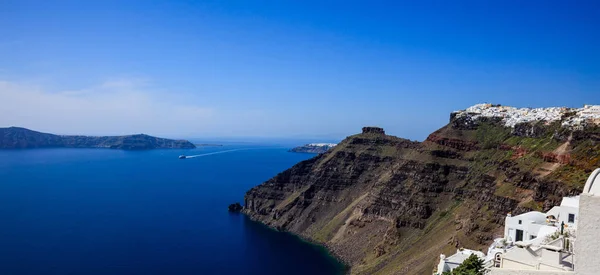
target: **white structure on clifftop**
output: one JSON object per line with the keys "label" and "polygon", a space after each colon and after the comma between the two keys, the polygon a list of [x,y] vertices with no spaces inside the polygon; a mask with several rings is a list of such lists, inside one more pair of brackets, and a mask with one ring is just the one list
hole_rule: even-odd
{"label": "white structure on clifftop", "polygon": [[311,144],[307,144],[307,146],[322,147],[326,147],[324,146],[330,147],[334,147],[338,145],[334,143],[309,143]]}
{"label": "white structure on clifftop", "polygon": [[464,117],[470,117],[473,119],[477,119],[481,117],[500,118],[506,127],[513,127],[520,123],[524,123],[538,121],[549,123],[557,121],[562,121],[562,126],[577,129],[591,123],[596,124],[600,124],[600,105],[586,105],[582,108],[551,107],[547,108],[519,108],[488,104],[478,104],[463,110],[453,112],[457,118]]}

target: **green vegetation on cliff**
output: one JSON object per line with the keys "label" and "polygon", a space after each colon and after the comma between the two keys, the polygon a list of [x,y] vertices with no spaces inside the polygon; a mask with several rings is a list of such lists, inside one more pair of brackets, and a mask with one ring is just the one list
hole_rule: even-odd
{"label": "green vegetation on cliff", "polygon": [[245,211],[250,217],[278,229],[288,231],[324,244],[351,266],[351,274],[431,274],[439,255],[443,253],[448,254],[460,247],[484,248],[501,233],[506,214],[537,210],[541,211],[558,204],[563,196],[576,195],[581,191],[587,174],[597,165],[600,158],[600,132],[597,127],[573,132],[560,127],[560,121],[548,125],[537,123],[521,124],[509,129],[492,118],[473,121],[453,118],[448,125],[431,134],[423,143],[390,136],[372,127],[360,134],[348,137],[332,150],[296,165],[249,191],[245,198]]}

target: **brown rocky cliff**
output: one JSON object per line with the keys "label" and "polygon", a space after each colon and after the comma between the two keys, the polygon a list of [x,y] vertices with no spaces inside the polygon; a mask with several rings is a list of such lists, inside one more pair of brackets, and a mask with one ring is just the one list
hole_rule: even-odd
{"label": "brown rocky cliff", "polygon": [[[351,266],[351,272],[358,274],[430,274],[440,253],[449,253],[461,246],[483,249],[501,232],[507,212],[518,213],[531,210],[545,210],[560,202],[560,197],[578,193],[583,183],[579,179],[588,169],[577,160],[598,156],[599,151],[591,152],[582,149],[591,145],[597,148],[599,141],[577,140],[577,136],[590,136],[576,133],[571,148],[572,161],[566,162],[550,155],[564,140],[551,129],[526,131],[527,126],[519,126],[518,131],[500,126],[493,120],[472,121],[461,117],[459,122],[452,118],[449,124],[434,133],[425,141],[421,143],[386,135],[381,128],[365,127],[361,134],[350,136],[329,152],[299,163],[264,183],[248,191],[245,197],[245,213],[252,218],[275,228],[297,234],[311,240],[322,243]],[[559,169],[546,175],[535,173],[537,167],[556,161]]]}

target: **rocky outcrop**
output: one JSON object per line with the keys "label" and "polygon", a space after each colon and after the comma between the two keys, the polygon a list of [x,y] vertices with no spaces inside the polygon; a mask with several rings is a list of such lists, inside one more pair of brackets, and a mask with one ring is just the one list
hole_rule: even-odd
{"label": "rocky outcrop", "polygon": [[8,128],[0,128],[0,149],[35,148],[67,147],[70,148],[107,148],[112,149],[135,150],[156,149],[195,148],[195,145],[185,140],[175,140],[159,138],[141,134],[137,135],[119,136],[68,136],[43,133],[23,128],[14,127]]}
{"label": "rocky outcrop", "polygon": [[385,135],[385,132],[383,128],[377,127],[363,127],[362,129],[362,133],[365,134],[370,134],[368,133],[375,134],[380,134]]}
{"label": "rocky outcrop", "polygon": [[[455,251],[456,247],[465,246],[484,249],[501,231],[506,213],[516,214],[532,210],[546,210],[560,202],[561,197],[580,192],[588,169],[600,159],[600,140],[579,138],[594,136],[597,132],[576,134],[560,132],[560,136],[573,136],[569,144],[563,144],[564,139],[556,139],[557,128],[540,129],[517,126],[517,130],[503,126],[498,118],[483,117],[476,119],[452,116],[449,124],[430,135],[425,142],[417,142],[386,135],[382,128],[364,127],[362,133],[348,137],[332,150],[308,160],[299,163],[246,193],[244,212],[252,218],[277,229],[291,232],[313,241],[322,243],[351,266],[351,272],[358,274],[430,274],[439,254]],[[568,147],[569,155],[555,153],[559,147]],[[543,173],[537,172],[549,165],[555,170]]]}
{"label": "rocky outcrop", "polygon": [[233,212],[239,212],[243,209],[242,205],[238,202],[231,204],[228,206],[228,211]]}

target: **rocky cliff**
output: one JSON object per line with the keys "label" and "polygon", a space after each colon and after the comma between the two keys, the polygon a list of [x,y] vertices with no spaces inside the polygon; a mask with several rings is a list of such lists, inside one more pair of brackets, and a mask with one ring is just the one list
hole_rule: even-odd
{"label": "rocky cliff", "polygon": [[244,212],[252,218],[277,229],[291,232],[324,245],[349,264],[353,274],[431,274],[440,253],[450,254],[458,247],[486,248],[496,236],[501,236],[505,215],[510,212],[517,214],[532,210],[548,210],[551,206],[559,204],[562,196],[575,195],[581,191],[587,174],[600,165],[600,128],[594,124],[578,129],[562,127],[562,121],[530,121],[509,127],[498,117],[459,115],[453,113],[449,124],[431,134],[424,142],[416,142],[388,135],[380,128],[364,128],[362,133],[348,137],[332,150],[297,164],[264,183],[249,190],[246,195]]}
{"label": "rocky cliff", "polygon": [[29,148],[67,147],[74,148],[103,148],[132,150],[155,149],[182,148],[196,148],[193,144],[188,141],[182,140],[175,140],[159,138],[141,134],[137,135],[117,136],[103,136],[99,137],[85,136],[64,136],[38,132],[23,128],[14,127],[8,128],[0,128],[0,149]]}

